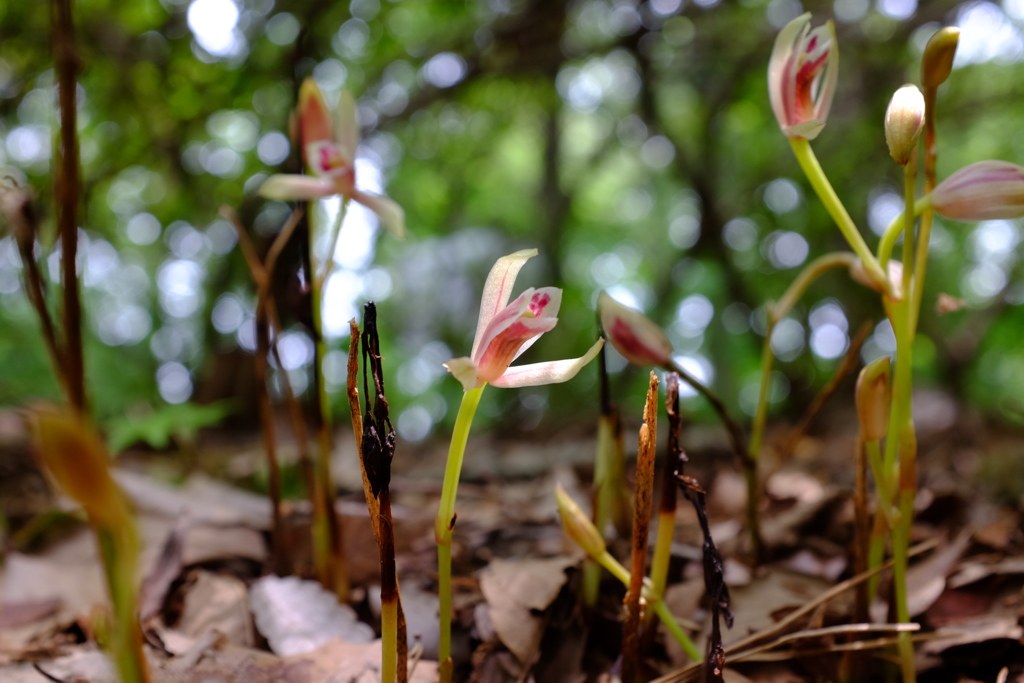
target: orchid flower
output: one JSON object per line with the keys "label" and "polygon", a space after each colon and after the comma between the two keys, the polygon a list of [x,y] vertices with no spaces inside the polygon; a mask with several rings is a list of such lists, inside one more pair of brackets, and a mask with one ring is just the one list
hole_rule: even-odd
{"label": "orchid flower", "polygon": [[490,272],[485,284],[475,338],[470,357],[455,358],[443,364],[467,391],[489,384],[505,388],[542,385],[568,381],[596,356],[604,342],[600,339],[580,358],[509,367],[511,363],[536,342],[540,335],[555,327],[562,294],[561,289],[552,287],[529,288],[508,304],[517,274],[527,260],[538,253],[536,249],[528,249],[500,258]]}
{"label": "orchid flower", "polygon": [[789,137],[800,137],[812,141],[825,125],[834,93],[838,75],[838,54],[835,30],[831,21],[810,31],[810,13],[805,13],[787,24],[779,33],[769,62],[768,79],[771,104],[782,131]]}
{"label": "orchid flower", "polygon": [[356,188],[355,157],[359,142],[359,128],[354,100],[348,90],[343,90],[332,122],[330,113],[319,88],[313,79],[307,77],[300,89],[298,111],[299,141],[302,147],[303,158],[312,175],[281,174],[273,175],[261,186],[259,193],[266,198],[279,200],[306,201],[337,195],[351,199],[367,207],[379,217],[387,229],[400,238],[404,236],[404,210],[390,198]]}
{"label": "orchid flower", "polygon": [[974,221],[1016,218],[1024,215],[1024,167],[1008,162],[992,160],[973,163],[957,171],[936,186],[929,198],[935,211],[946,218],[963,221]]}
{"label": "orchid flower", "polygon": [[598,299],[598,312],[603,330],[615,349],[628,361],[639,366],[665,366],[671,363],[672,345],[664,331],[641,312],[618,302],[606,292],[601,292]]}

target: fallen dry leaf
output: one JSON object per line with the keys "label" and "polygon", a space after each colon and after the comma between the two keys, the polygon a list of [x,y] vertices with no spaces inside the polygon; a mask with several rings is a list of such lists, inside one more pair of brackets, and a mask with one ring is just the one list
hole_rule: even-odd
{"label": "fallen dry leaf", "polygon": [[565,569],[578,563],[575,558],[558,557],[547,559],[494,560],[480,574],[481,590],[487,602],[489,615],[497,636],[522,664],[532,664],[536,659],[546,623],[544,612],[552,603],[566,582]]}

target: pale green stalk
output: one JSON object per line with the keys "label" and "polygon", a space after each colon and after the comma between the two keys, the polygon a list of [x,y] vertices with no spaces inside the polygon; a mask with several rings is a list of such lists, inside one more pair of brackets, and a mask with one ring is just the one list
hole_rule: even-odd
{"label": "pale green stalk", "polygon": [[[658,525],[650,572],[651,587],[652,593],[660,598],[664,597],[671,554],[671,548],[674,537],[676,515],[674,511],[661,510],[658,515]],[[666,472],[665,476],[672,476]]]}
{"label": "pale green stalk", "polygon": [[[886,268],[891,257],[896,241],[906,228],[906,214],[904,210],[894,218],[884,232],[880,240],[877,252],[879,261],[882,268]],[[931,199],[928,195],[914,201],[914,217],[931,212]],[[921,249],[919,239],[918,254]],[[924,237],[923,231],[921,237]]]}
{"label": "pale green stalk", "polygon": [[863,237],[839,199],[823,171],[807,139],[798,137],[789,139],[795,155],[802,169],[815,191],[854,252],[862,262],[868,274],[885,293],[891,291],[890,284],[874,255],[870,251]]}
{"label": "pale green stalk", "polygon": [[451,653],[451,620],[452,616],[451,567],[451,550],[452,536],[455,520],[455,499],[470,428],[484,388],[482,386],[464,392],[453,432],[443,480],[441,498],[435,524],[435,539],[438,546],[438,584],[440,620],[439,657],[441,683],[450,683],[452,670]]}
{"label": "pale green stalk", "polygon": [[124,518],[117,527],[95,526],[102,561],[114,609],[114,621],[110,636],[110,653],[117,667],[122,683],[149,683],[149,676],[143,653],[141,638],[135,607],[134,574],[138,551],[138,538],[131,518]]}

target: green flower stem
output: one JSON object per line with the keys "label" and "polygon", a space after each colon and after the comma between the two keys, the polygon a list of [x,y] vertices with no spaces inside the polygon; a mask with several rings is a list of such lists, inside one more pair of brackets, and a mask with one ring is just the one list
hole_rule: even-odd
{"label": "green flower stem", "polygon": [[[894,218],[883,234],[878,247],[878,259],[883,268],[887,267],[897,240],[906,228],[906,214],[904,210]],[[931,199],[929,194],[916,200],[913,205],[914,209],[914,217],[919,216],[931,210]]]}
{"label": "green flower stem", "polygon": [[[868,459],[877,490],[876,516],[870,538],[867,554],[867,569],[872,570],[882,566],[885,548],[885,531],[894,528],[899,512],[893,512],[892,507],[895,501],[890,473],[884,468],[879,440],[872,440],[865,443]],[[876,573],[868,581],[868,602],[873,601],[878,589],[880,575]]]}
{"label": "green flower stem", "polygon": [[435,524],[435,537],[438,547],[438,584],[440,611],[439,661],[441,665],[441,683],[450,683],[451,670],[451,621],[452,615],[451,594],[451,550],[452,536],[455,520],[455,503],[458,483],[472,421],[480,400],[485,385],[464,392],[453,432],[443,480],[441,498]]}
{"label": "green flower stem", "polygon": [[[673,615],[659,595],[655,594],[650,585],[645,584],[643,588],[643,596],[648,606],[653,609],[666,628],[691,660],[696,663],[702,660],[702,655],[693,642],[681,627]],[[631,573],[606,550],[600,558],[596,558],[600,564],[625,586],[629,586],[631,579]]]}
{"label": "green flower stem", "polygon": [[138,551],[138,538],[131,519],[126,517],[116,526],[95,526],[102,561],[114,609],[114,621],[110,639],[111,654],[117,667],[122,683],[149,683],[150,679],[142,648],[141,636],[136,613],[134,586],[134,574]]}
{"label": "green flower stem", "polygon": [[889,292],[892,287],[875,257],[871,253],[864,239],[832,187],[821,167],[807,139],[796,137],[789,138],[793,151],[802,169],[815,191],[854,252],[862,262],[868,274],[878,285],[882,291]]}
{"label": "green flower stem", "polygon": [[[669,511],[663,510],[658,513],[658,526],[656,534],[656,538],[650,570],[651,592],[660,599],[664,597],[671,554],[671,548],[675,530],[675,510]],[[663,476],[671,476],[671,472],[666,472]]]}

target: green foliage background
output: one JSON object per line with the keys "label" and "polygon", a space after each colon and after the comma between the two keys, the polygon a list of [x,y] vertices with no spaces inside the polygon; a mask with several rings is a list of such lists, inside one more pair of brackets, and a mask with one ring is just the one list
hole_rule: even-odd
{"label": "green foliage background", "polygon": [[[713,385],[730,405],[742,404],[756,382],[761,337],[745,328],[767,298],[778,297],[800,269],[773,264],[769,247],[778,230],[803,235],[811,257],[845,245],[801,175],[769,107],[764,73],[778,26],[804,9],[839,19],[840,80],[831,118],[813,147],[856,222],[867,231],[869,206],[900,177],[885,148],[881,124],[889,95],[904,82],[916,82],[921,46],[938,26],[987,15],[1004,49],[956,70],[940,95],[940,178],[967,163],[992,157],[1024,163],[1024,8],[1021,3],[837,0],[833,2],[676,0],[305,1],[222,0],[238,8],[237,53],[218,57],[200,47],[188,23],[188,0],[84,1],[75,4],[81,66],[80,111],[84,197],[81,224],[89,239],[85,280],[88,380],[96,410],[104,420],[163,406],[156,378],[161,365],[180,362],[190,373],[195,401],[236,396],[243,417],[251,399],[251,357],[238,349],[236,332],[218,333],[210,314],[226,292],[252,310],[253,296],[245,266],[217,212],[222,203],[237,208],[264,247],[287,213],[254,195],[266,173],[298,170],[294,153],[279,167],[262,162],[259,144],[269,133],[285,134],[300,80],[314,74],[328,93],[343,82],[359,99],[366,155],[382,169],[387,193],[405,207],[410,237],[404,243],[374,232],[373,260],[342,272],[379,301],[392,406],[406,435],[423,436],[424,415],[440,434],[452,422],[461,389],[437,364],[470,348],[481,281],[497,256],[534,245],[542,252],[521,274],[521,287],[555,284],[566,288],[559,326],[530,350],[527,361],[580,355],[597,334],[592,305],[601,287],[630,293],[670,332],[680,352],[704,358],[714,369]],[[922,325],[918,385],[942,387],[994,418],[1024,420],[1021,286],[1016,247],[1022,224],[1014,222],[992,227],[940,223]],[[55,127],[49,11],[45,3],[2,3],[0,9],[0,155],[5,173],[33,187],[44,224],[42,257],[51,253],[53,236],[48,145]],[[30,308],[17,284],[21,270],[9,237],[0,234],[0,405],[58,396]],[[597,371],[588,369],[569,385],[488,393],[480,414],[493,425],[533,428],[546,418],[592,414]],[[816,285],[794,315],[807,337],[807,313],[828,297],[841,304],[851,335],[864,319],[883,319],[877,299],[837,272]],[[814,356],[805,343],[803,351],[778,366],[790,380],[775,408],[797,413],[839,362]],[[173,260],[192,260],[198,294],[188,315],[176,316],[162,303],[160,272]],[[301,319],[297,247],[279,275],[279,299],[295,331]],[[148,212],[162,227],[160,238],[146,245],[128,238],[131,219]],[[104,341],[103,326],[131,308],[130,341]],[[695,333],[676,312],[684,299],[714,313]],[[940,291],[969,300],[969,309],[939,317],[930,305]],[[765,198],[773,186],[797,197],[786,211],[773,210]],[[430,74],[440,52],[460,77],[453,84]],[[629,369],[615,375],[623,391],[639,389],[643,374]],[[191,256],[174,255],[175,241],[199,235],[201,247]],[[691,410],[708,419],[704,405],[691,399]],[[866,353],[880,354],[878,333]],[[28,155],[24,140],[42,145]]]}

